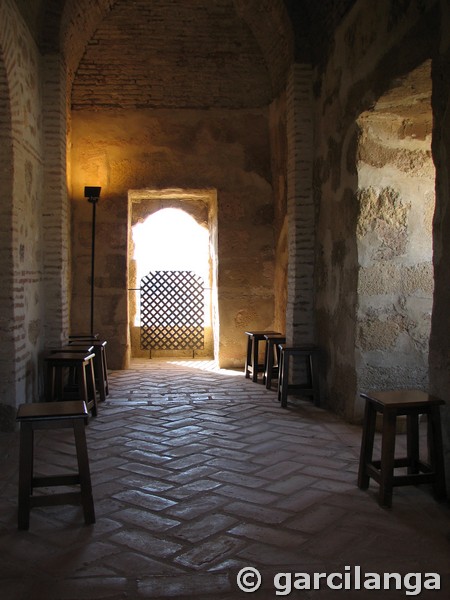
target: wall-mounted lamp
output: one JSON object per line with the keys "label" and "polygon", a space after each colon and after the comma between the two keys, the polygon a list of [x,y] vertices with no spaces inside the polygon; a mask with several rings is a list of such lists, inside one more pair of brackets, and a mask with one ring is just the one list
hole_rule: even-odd
{"label": "wall-mounted lamp", "polygon": [[93,205],[92,224],[91,253],[91,289],[90,322],[90,334],[94,336],[94,283],[95,261],[95,244],[96,222],[96,206],[100,197],[101,187],[93,186],[85,186],[84,191],[84,197]]}

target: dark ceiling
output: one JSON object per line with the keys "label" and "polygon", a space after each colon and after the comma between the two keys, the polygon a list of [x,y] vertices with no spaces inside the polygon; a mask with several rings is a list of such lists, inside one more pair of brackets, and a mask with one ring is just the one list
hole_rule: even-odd
{"label": "dark ceiling", "polygon": [[[357,0],[283,0],[293,25],[296,45],[296,55],[298,59],[304,59],[306,54],[310,54],[310,59],[315,63],[319,62],[329,46],[329,42],[336,26]],[[59,23],[66,3],[76,3],[76,0],[15,0],[18,6],[44,52],[54,50],[58,43],[58,37]],[[110,0],[110,4],[114,5],[114,0]]]}

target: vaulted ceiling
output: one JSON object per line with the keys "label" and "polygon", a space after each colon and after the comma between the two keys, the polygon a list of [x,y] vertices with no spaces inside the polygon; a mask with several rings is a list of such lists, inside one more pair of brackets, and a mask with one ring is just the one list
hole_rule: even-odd
{"label": "vaulted ceiling", "polygon": [[288,70],[294,60],[319,64],[332,43],[332,32],[355,0],[223,0],[100,0],[16,0],[43,53],[62,52],[68,69],[73,108],[90,108],[99,104],[106,108],[179,107],[198,107],[219,106],[230,108],[266,106],[284,87]]}

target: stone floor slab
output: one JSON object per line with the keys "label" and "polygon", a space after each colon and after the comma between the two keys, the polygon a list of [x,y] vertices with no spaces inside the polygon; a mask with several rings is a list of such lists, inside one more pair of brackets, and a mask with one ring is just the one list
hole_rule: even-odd
{"label": "stone floor slab", "polygon": [[[381,509],[377,503],[377,485],[372,483],[366,492],[356,488],[361,429],[304,400],[290,398],[287,410],[280,409],[275,392],[245,378],[242,372],[220,370],[212,361],[168,360],[135,360],[129,370],[110,372],[110,394],[86,429],[97,522],[85,527],[79,506],[44,507],[32,509],[29,532],[17,531],[17,492],[18,432],[0,435],[0,587],[4,600],[139,600],[144,599],[236,600],[248,598],[267,600],[275,598],[274,575],[279,571],[337,571],[359,564],[372,571],[391,570],[440,573],[443,590],[421,592],[421,599],[450,599],[450,504],[435,502],[427,486],[395,488],[392,510]],[[73,465],[71,432],[45,431],[36,436],[36,468],[45,473]],[[262,576],[261,589],[250,595],[239,590],[235,579],[242,567],[258,567]],[[406,592],[346,590],[344,598],[396,599],[404,597]],[[296,591],[297,597],[315,600],[336,598],[336,590]]]}

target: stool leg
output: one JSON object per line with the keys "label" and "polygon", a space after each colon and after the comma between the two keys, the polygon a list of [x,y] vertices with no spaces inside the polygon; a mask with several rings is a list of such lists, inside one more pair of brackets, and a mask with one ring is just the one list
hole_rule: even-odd
{"label": "stool leg", "polygon": [[319,387],[318,356],[316,352],[312,352],[310,355],[310,360],[311,382],[311,386],[313,390],[313,402],[315,406],[320,406],[320,389]]}
{"label": "stool leg", "polygon": [[89,400],[89,402],[92,402],[92,416],[97,416],[97,412],[96,391],[94,370],[93,365],[93,361],[89,360],[85,368],[86,387]]}
{"label": "stool leg", "polygon": [[105,401],[106,399],[105,377],[104,370],[104,365],[102,348],[95,348],[95,365],[96,379],[99,395],[101,401]]}
{"label": "stool leg", "polygon": [[270,344],[268,340],[267,339],[265,344],[264,361],[264,367],[262,380],[263,384],[266,384],[267,378],[267,374],[268,356],[269,348]]}
{"label": "stool leg", "polygon": [[279,383],[280,381],[279,390],[279,399],[281,403],[281,407],[286,408],[287,406],[288,387],[289,381],[289,376],[288,372],[289,368],[289,358],[283,351],[282,356],[281,371],[279,377]]}
{"label": "stool leg", "polygon": [[252,380],[253,382],[257,382],[258,372],[258,368],[259,346],[259,341],[256,335],[253,339],[252,358]]}
{"label": "stool leg", "polygon": [[92,362],[90,359],[86,365],[82,364],[77,366],[77,378],[79,390],[79,399],[84,401],[89,411],[90,410],[93,417],[97,416],[95,381],[93,371]]}
{"label": "stool leg", "polygon": [[383,414],[383,429],[380,474],[379,505],[387,507],[391,507],[392,503],[393,479],[394,473],[395,433],[396,435],[396,415],[394,411],[390,410],[385,410]]}
{"label": "stool leg", "polygon": [[407,417],[407,449],[408,465],[407,470],[408,474],[415,474],[419,473],[419,433],[418,414],[409,414]]}
{"label": "stool leg", "polygon": [[46,401],[53,401],[55,398],[55,372],[54,368],[51,364],[47,364],[45,383],[45,397]]}
{"label": "stool leg", "polygon": [[104,347],[103,346],[101,356],[102,354],[102,360],[104,377],[105,385],[104,384],[105,390],[105,396],[109,395],[109,387],[108,372],[107,365],[106,352],[106,348]]}
{"label": "stool leg", "polygon": [[428,416],[428,443],[431,467],[434,472],[433,489],[434,496],[438,500],[444,500],[446,497],[445,470],[444,466],[442,432],[439,406],[433,406]]}
{"label": "stool leg", "polygon": [[283,357],[284,355],[282,351],[280,351],[279,359],[278,372],[278,379],[277,394],[277,398],[280,403],[281,401],[281,390],[283,379]]}
{"label": "stool leg", "polygon": [[86,371],[84,365],[78,365],[77,368],[77,381],[79,393],[79,399],[85,402],[87,407],[89,403],[89,398],[87,390],[87,386]]}
{"label": "stool leg", "polygon": [[274,344],[267,340],[266,345],[265,370],[264,380],[267,389],[271,390],[271,383],[273,376],[274,352]]}
{"label": "stool leg", "polygon": [[245,378],[249,378],[250,377],[249,366],[251,364],[252,350],[252,337],[248,335],[247,346],[246,360],[245,367]]}
{"label": "stool leg", "polygon": [[87,447],[84,421],[80,420],[76,420],[73,424],[79,473],[82,503],[85,521],[86,524],[90,524],[95,523],[95,512],[93,498]]}
{"label": "stool leg", "polygon": [[367,464],[372,461],[376,422],[376,412],[371,402],[367,401],[365,406],[365,410],[360,457],[358,479],[358,487],[361,489],[368,489],[370,478],[367,469]]}
{"label": "stool leg", "polygon": [[25,530],[29,530],[30,499],[32,492],[33,466],[33,456],[34,432],[31,423],[27,423],[21,422],[19,458],[19,484],[18,507],[18,529]]}
{"label": "stool leg", "polygon": [[280,360],[280,353],[279,344],[275,342],[274,341],[273,347],[274,345],[274,363],[272,364],[279,366]]}
{"label": "stool leg", "polygon": [[55,367],[55,378],[54,395],[53,399],[60,400],[64,400],[64,376],[65,372],[63,367]]}

